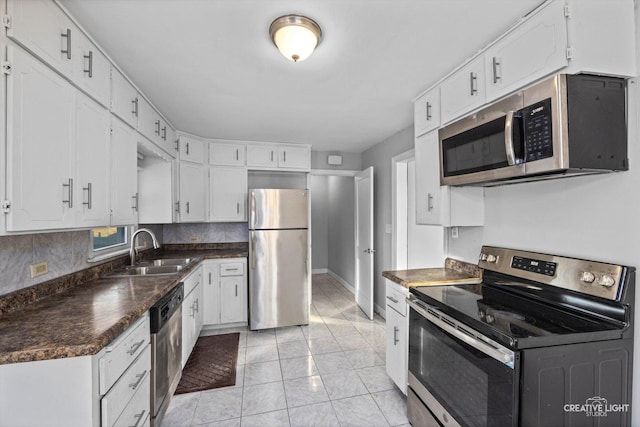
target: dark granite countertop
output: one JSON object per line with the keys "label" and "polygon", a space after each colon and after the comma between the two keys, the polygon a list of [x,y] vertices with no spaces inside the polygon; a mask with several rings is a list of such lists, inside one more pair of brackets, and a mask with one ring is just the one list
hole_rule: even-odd
{"label": "dark granite countertop", "polygon": [[5,301],[0,307],[6,309],[0,316],[0,364],[52,359],[96,354],[123,332],[153,305],[205,259],[247,257],[248,253],[246,247],[200,249],[188,246],[167,245],[164,251],[148,253],[146,257],[191,257],[195,260],[179,273],[174,275],[100,277],[111,269],[127,264],[120,259],[111,266],[104,265],[93,267],[90,274],[84,271],[51,281],[50,287],[55,287],[55,293],[47,295],[46,282],[33,289],[22,290],[0,298]]}
{"label": "dark granite countertop", "polygon": [[468,263],[450,258],[446,258],[444,268],[430,268],[390,271],[386,271],[382,272],[382,276],[402,286],[407,288],[415,286],[435,286],[453,284],[474,284],[481,283],[482,279],[482,270],[477,265]]}

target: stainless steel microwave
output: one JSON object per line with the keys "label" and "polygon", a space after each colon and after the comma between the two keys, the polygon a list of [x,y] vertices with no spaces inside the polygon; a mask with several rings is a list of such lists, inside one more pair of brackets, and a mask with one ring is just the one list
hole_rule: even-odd
{"label": "stainless steel microwave", "polygon": [[627,145],[626,80],[619,78],[581,74],[575,75],[558,74],[453,123],[439,130],[440,150],[440,180],[442,185],[465,185],[476,184],[488,186],[574,175],[628,170]]}

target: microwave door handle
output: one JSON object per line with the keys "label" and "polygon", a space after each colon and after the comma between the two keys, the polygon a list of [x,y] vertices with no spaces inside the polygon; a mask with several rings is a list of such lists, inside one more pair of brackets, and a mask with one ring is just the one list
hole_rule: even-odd
{"label": "microwave door handle", "polygon": [[509,111],[506,113],[505,128],[505,150],[507,158],[508,165],[516,165],[515,152],[513,142],[513,129],[514,111]]}

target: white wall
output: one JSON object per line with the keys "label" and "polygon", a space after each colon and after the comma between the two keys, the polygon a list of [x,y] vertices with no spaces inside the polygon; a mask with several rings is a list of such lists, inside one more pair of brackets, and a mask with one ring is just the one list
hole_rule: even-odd
{"label": "white wall", "polygon": [[327,176],[328,221],[328,269],[350,284],[355,285],[354,238],[355,234],[355,201],[354,178],[341,176]]}
{"label": "white wall", "polygon": [[327,176],[311,175],[310,182],[311,212],[312,244],[312,270],[328,269],[328,213]]}

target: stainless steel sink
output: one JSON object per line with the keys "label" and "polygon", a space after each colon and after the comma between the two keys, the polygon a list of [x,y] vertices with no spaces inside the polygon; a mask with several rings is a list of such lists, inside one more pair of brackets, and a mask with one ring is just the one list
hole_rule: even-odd
{"label": "stainless steel sink", "polygon": [[150,265],[148,266],[130,266],[123,269],[114,271],[109,275],[114,276],[127,276],[150,275],[160,275],[175,274],[181,271],[184,267],[184,265]]}
{"label": "stainless steel sink", "polygon": [[142,261],[136,265],[143,266],[151,265],[156,266],[185,266],[191,263],[194,260],[191,258],[169,258],[165,259],[157,259],[145,261]]}

